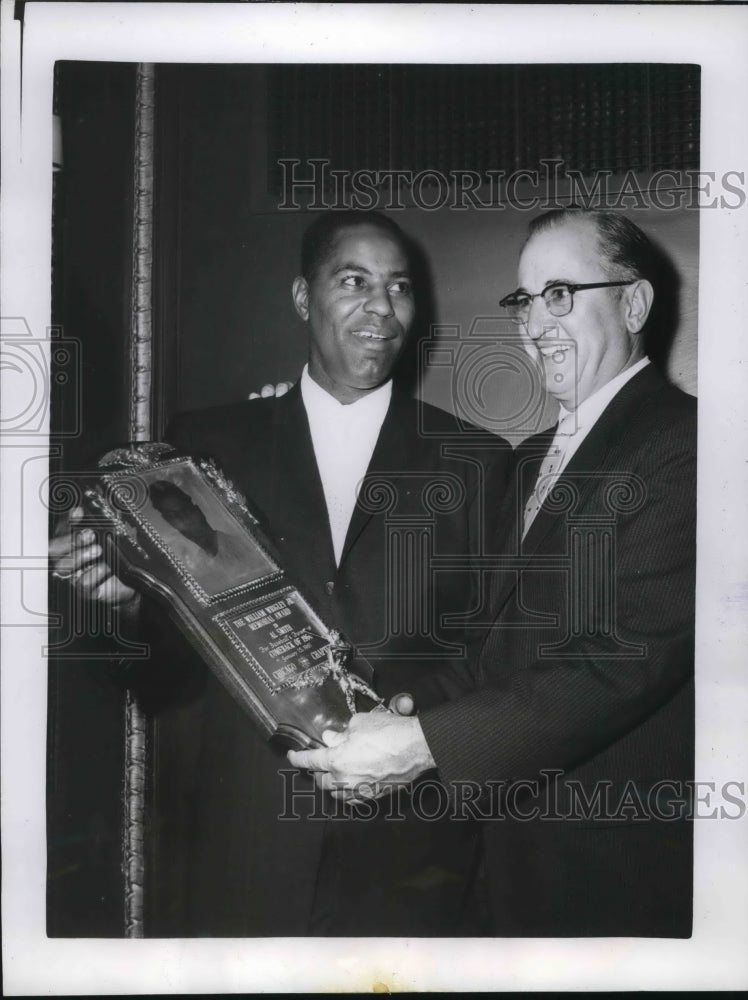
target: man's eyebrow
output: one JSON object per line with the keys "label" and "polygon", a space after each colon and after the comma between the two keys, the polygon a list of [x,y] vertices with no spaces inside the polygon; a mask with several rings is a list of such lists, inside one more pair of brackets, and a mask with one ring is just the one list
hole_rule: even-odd
{"label": "man's eyebrow", "polygon": [[352,262],[346,262],[348,263],[343,263],[336,268],[333,273],[336,274],[346,270],[350,270],[370,275],[371,271],[362,265]]}
{"label": "man's eyebrow", "polygon": [[[349,262],[342,264],[335,268],[333,274],[336,275],[344,271],[352,271],[372,276],[372,271],[360,264]],[[388,278],[406,278],[411,279],[411,272],[406,270],[389,271]]]}
{"label": "man's eyebrow", "polygon": [[[572,285],[576,283],[566,278],[555,278],[547,281],[543,286],[543,291],[544,291],[551,287],[558,285]],[[520,285],[512,294],[520,294],[529,295],[531,294],[524,286]]]}

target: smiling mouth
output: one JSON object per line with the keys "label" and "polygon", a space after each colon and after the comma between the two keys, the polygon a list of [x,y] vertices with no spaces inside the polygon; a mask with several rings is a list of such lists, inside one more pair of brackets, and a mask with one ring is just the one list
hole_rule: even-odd
{"label": "smiling mouth", "polygon": [[352,335],[360,339],[374,341],[385,341],[391,339],[393,339],[380,331],[368,329],[352,330],[351,333]]}
{"label": "smiling mouth", "polygon": [[546,345],[537,345],[538,350],[543,358],[552,358],[555,362],[559,363],[564,360],[565,355],[571,348],[572,344],[548,344]]}

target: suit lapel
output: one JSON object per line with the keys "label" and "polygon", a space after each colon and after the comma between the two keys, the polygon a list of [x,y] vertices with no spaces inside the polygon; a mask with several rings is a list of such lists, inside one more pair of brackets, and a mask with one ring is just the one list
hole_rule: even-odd
{"label": "suit lapel", "polygon": [[309,424],[298,383],[285,396],[278,398],[273,430],[274,435],[272,468],[274,480],[272,492],[273,504],[272,518],[278,534],[286,538],[286,546],[305,554],[310,566],[319,567],[327,577],[334,573],[335,562],[326,503],[314,451]]}
{"label": "suit lapel", "polygon": [[[515,469],[510,483],[505,493],[499,514],[495,536],[490,551],[508,559],[516,560],[521,553],[524,510],[527,500],[536,480],[543,459],[556,431],[554,427],[534,436],[520,445],[515,455]],[[488,578],[488,601],[494,617],[508,596],[516,586],[518,578],[516,568],[492,571]]]}
{"label": "suit lapel", "polygon": [[[558,486],[566,486],[576,494],[574,509],[578,508],[600,481],[594,476],[586,473],[595,473],[617,468],[623,441],[634,413],[647,403],[664,386],[664,381],[651,363],[625,384],[601,415],[581,444],[558,479]],[[565,525],[568,513],[551,511],[545,503],[539,510],[523,542],[515,549],[504,547],[503,554],[520,554],[522,560],[518,571],[505,574],[497,591],[493,610],[496,614],[517,584],[521,571],[553,531]],[[522,505],[515,515],[519,538],[522,531],[522,507],[535,482],[530,473],[534,461],[538,470],[554,434],[552,430],[533,439],[534,450],[527,466],[528,473],[523,484],[516,483],[513,492]],[[517,479],[522,478],[518,469]]]}
{"label": "suit lapel", "polygon": [[[407,460],[408,446],[413,428],[412,400],[402,392],[393,386],[391,401],[376,443],[366,475],[367,480],[411,467]],[[352,513],[341,558],[341,567],[349,552],[371,520],[374,515],[369,505],[365,507],[357,502]]]}
{"label": "suit lapel", "polygon": [[516,455],[516,467],[510,488],[507,490],[502,507],[499,532],[500,541],[496,551],[517,555],[521,549],[524,524],[524,510],[535,484],[543,461],[557,430],[555,426],[536,435],[519,446]]}

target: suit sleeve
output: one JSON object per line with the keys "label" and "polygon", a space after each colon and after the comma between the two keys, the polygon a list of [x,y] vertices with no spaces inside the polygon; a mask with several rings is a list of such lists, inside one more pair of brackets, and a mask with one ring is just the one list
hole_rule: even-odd
{"label": "suit sleeve", "polygon": [[617,517],[613,598],[616,636],[638,646],[643,652],[634,656],[612,655],[604,636],[575,633],[563,659],[529,654],[522,666],[501,663],[502,631],[499,619],[489,633],[481,655],[482,687],[476,693],[421,714],[421,725],[443,781],[534,780],[543,769],[567,769],[590,758],[634,728],[676,693],[693,673],[693,643],[695,546],[695,442],[691,424],[682,421],[653,435],[627,470],[636,472],[645,489],[642,504]]}
{"label": "suit sleeve", "polygon": [[[484,630],[466,627],[461,637],[465,645],[465,655],[440,662],[412,662],[405,661],[377,664],[375,682],[378,693],[386,700],[400,692],[407,691],[413,695],[418,712],[468,695],[476,690],[478,681],[477,661]],[[491,551],[491,540],[496,531],[495,516],[500,508],[514,471],[514,454],[509,444],[504,439],[496,438],[490,460],[485,463],[483,474],[473,482],[466,509],[467,527],[467,554],[471,561]],[[459,615],[480,607],[482,589],[478,570],[474,564],[466,578],[463,601],[447,613]]]}

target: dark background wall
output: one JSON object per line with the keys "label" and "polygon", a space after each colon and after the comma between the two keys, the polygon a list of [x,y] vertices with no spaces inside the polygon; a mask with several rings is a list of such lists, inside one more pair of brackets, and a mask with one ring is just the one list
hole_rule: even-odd
{"label": "dark background wall", "polygon": [[[366,164],[366,153],[356,146],[368,134],[349,106],[347,113],[336,80],[323,79],[313,104],[308,95],[312,67],[307,67],[295,91],[288,82],[295,68],[289,66],[284,90],[273,99],[281,67],[182,67],[169,69],[170,115],[179,119],[179,185],[171,192],[179,206],[179,260],[173,263],[179,302],[176,408],[192,408],[242,398],[265,382],[296,377],[305,359],[305,330],[292,308],[290,286],[298,268],[299,239],[311,216],[307,210],[277,210],[284,197],[281,174],[272,166],[279,156],[294,156],[315,131],[310,118],[314,109],[319,132],[329,127],[327,154],[320,141],[307,155],[328,156],[334,170]],[[516,286],[516,259],[530,219],[539,212],[506,207],[498,210],[425,210],[406,200],[396,219],[425,250],[431,270],[430,321],[459,328],[464,342],[476,318],[499,316],[498,298]],[[664,211],[634,209],[628,212],[671,256],[681,280],[678,329],[666,364],[670,376],[688,392],[696,389],[696,315],[698,259],[698,213],[691,209]],[[421,138],[422,153],[407,147],[396,165],[420,169],[482,168],[490,151],[467,144],[462,134],[462,146],[450,152]],[[503,416],[517,411],[516,393],[526,390],[501,375],[488,385],[484,424],[499,429]],[[659,165],[680,167],[698,164],[694,150],[653,148],[638,164],[642,186]],[[440,369],[423,371],[419,392],[429,401],[448,409],[456,407],[451,378]],[[568,167],[586,163],[580,151],[553,146],[526,149],[528,125],[524,126],[525,143],[505,166],[508,172],[527,163],[537,166],[536,155],[577,157]],[[438,82],[431,79],[432,101],[420,101],[426,125],[437,134],[465,114],[453,106],[451,119],[440,108]],[[619,146],[598,150],[599,166],[611,169],[610,190],[616,192],[625,173],[626,153]],[[386,169],[393,151],[374,148],[370,155]],[[681,110],[682,90],[668,77],[675,111]],[[494,129],[483,120],[487,136],[507,131],[501,115]],[[578,122],[568,121],[568,129],[577,129],[576,146],[583,147]],[[327,123],[326,114],[339,114],[337,131]],[[553,67],[562,84],[569,85],[562,67]],[[372,69],[360,85],[365,93],[372,82]],[[588,120],[589,141],[594,144],[598,134]],[[530,109],[537,106],[538,93],[527,94]],[[349,144],[331,139],[340,132],[349,135]],[[370,112],[372,130],[380,124],[375,110]],[[275,110],[285,128],[268,120]],[[628,153],[631,163],[638,144],[632,140]],[[671,117],[671,134],[680,135]],[[298,174],[311,176],[304,164]],[[644,86],[638,74],[632,84]],[[621,117],[622,106],[610,109]],[[418,67],[427,75],[434,68]]]}
{"label": "dark background wall", "polygon": [[[690,67],[360,67],[165,66],[158,68],[154,283],[157,435],[174,412],[242,398],[265,382],[297,376],[306,358],[305,329],[291,307],[290,285],[298,269],[299,242],[309,211],[280,211],[279,156],[327,156],[334,168],[532,169],[542,157],[557,158],[588,176],[597,167],[610,170],[612,191],[630,167],[645,181],[655,170],[698,168],[698,70]],[[127,437],[127,332],[129,327],[134,68],[126,64],[59,64],[56,99],[63,126],[64,166],[56,184],[54,321],[81,344],[81,427],[79,436],[62,440],[54,471],[66,477]],[[50,664],[48,805],[48,930],[51,935],[115,936],[123,933],[121,850],[124,695],[116,645],[102,621],[84,621],[72,636],[65,591],[50,595],[63,623]],[[499,210],[427,211],[410,202],[397,219],[425,250],[428,262],[421,333],[433,322],[452,329],[463,358],[485,346],[467,336],[477,318],[485,318],[478,332],[496,332],[499,298],[516,286],[516,255],[532,213],[509,207]],[[178,933],[180,853],[175,821],[185,760],[178,747],[189,735],[189,716],[178,712],[164,719],[153,739],[151,821],[151,877],[158,899],[149,903],[157,933]],[[678,278],[673,342],[665,366],[675,382],[695,393],[698,214],[685,209],[629,213],[667,250]],[[484,404],[466,415],[506,434],[505,418],[519,409],[529,385],[498,370],[486,381]],[[456,367],[426,366],[418,390],[424,398],[450,410],[461,405],[454,388],[461,361],[457,352]],[[57,426],[67,426],[76,403],[70,386],[58,388],[54,401]]]}

